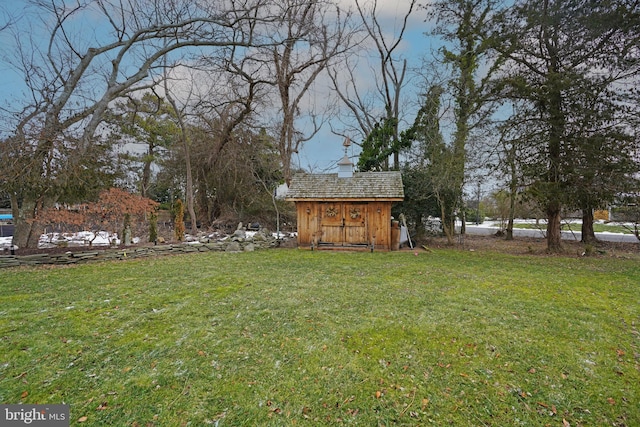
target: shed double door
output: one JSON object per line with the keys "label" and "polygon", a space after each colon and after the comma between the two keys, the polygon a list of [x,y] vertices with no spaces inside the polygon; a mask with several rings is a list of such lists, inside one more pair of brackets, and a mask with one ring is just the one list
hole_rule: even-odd
{"label": "shed double door", "polygon": [[320,243],[345,246],[350,245],[364,245],[368,244],[367,233],[367,204],[360,203],[340,202],[332,203],[320,203],[320,222],[321,234]]}

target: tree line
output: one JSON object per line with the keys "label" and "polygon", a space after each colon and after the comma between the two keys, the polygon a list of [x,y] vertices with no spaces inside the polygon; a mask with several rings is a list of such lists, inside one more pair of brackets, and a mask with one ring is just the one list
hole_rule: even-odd
{"label": "tree line", "polygon": [[[35,247],[45,224],[41,214],[54,207],[96,201],[103,190],[122,186],[166,205],[182,198],[192,227],[249,218],[273,217],[283,209],[273,195],[278,184],[288,183],[298,167],[295,154],[325,126],[360,145],[359,170],[402,169],[407,199],[401,207],[417,230],[427,215],[441,216],[447,237],[453,239],[456,218],[464,218],[469,184],[481,178],[503,186],[510,198],[513,213],[519,200],[534,201],[548,218],[547,239],[549,251],[560,250],[560,219],[566,210],[582,211],[585,236],[592,236],[593,210],[638,194],[638,109],[639,3],[627,0],[522,0],[507,4],[493,0],[441,0],[422,5],[415,0],[406,0],[402,16],[390,27],[382,2],[357,0],[350,7],[336,0],[227,0],[212,2],[131,0],[124,2],[105,0],[31,0],[20,11],[4,9],[0,35],[12,49],[3,51],[3,60],[24,79],[24,92],[0,105],[4,124],[0,141],[0,193],[9,200],[16,225],[14,244],[20,247]],[[423,66],[412,67],[404,49],[412,21],[421,20],[425,39],[439,40],[437,50],[423,52]]]}
{"label": "tree line", "polygon": [[[441,217],[445,234],[452,242],[456,216],[465,224],[465,189],[473,182],[483,179],[498,182],[511,200],[507,238],[512,238],[513,220],[517,203],[534,201],[547,220],[547,249],[552,252],[561,251],[561,217],[568,212],[581,211],[583,241],[595,240],[593,226],[595,209],[605,209],[613,203],[637,205],[640,192],[640,141],[638,137],[638,93],[640,9],[638,1],[538,0],[518,1],[508,4],[491,0],[443,0],[430,3],[426,8],[429,22],[434,24],[429,33],[443,41],[427,71],[422,105],[412,125],[398,135],[369,133],[359,165],[373,170],[387,167],[377,157],[384,149],[408,151],[404,177],[411,196],[403,208],[418,225],[428,213]],[[389,124],[385,118],[376,129],[382,129]]]}

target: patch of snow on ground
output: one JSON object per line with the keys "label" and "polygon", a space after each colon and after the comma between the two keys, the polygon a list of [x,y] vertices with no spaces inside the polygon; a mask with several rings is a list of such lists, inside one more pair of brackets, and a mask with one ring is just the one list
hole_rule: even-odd
{"label": "patch of snow on ground", "polygon": [[10,249],[11,247],[12,241],[12,237],[10,236],[8,237],[0,237],[0,249]]}
{"label": "patch of snow on ground", "polygon": [[[111,233],[104,231],[96,232],[85,231],[77,233],[53,233],[43,234],[40,239],[38,248],[51,248],[61,246],[89,246],[90,242],[92,246],[108,246],[112,244],[119,245],[122,243],[115,233]],[[501,222],[487,219],[478,225],[472,222],[467,222],[468,230],[473,231],[468,227],[480,229],[497,229],[501,226]],[[12,237],[0,237],[0,251],[11,249],[12,243]],[[295,239],[298,233],[281,233],[272,232],[272,236],[277,239],[286,239],[290,238]],[[214,233],[207,236],[212,240],[223,241],[229,239],[231,236]],[[191,243],[195,244],[200,243],[198,238],[187,235],[185,237],[185,243]],[[622,236],[625,234],[606,231],[596,233],[597,235]],[[536,224],[536,219],[522,220],[515,219],[514,223],[519,223]],[[546,228],[546,220],[541,218],[538,223],[542,231]],[[255,231],[246,231],[246,238],[250,239],[254,237],[256,233]],[[625,225],[632,230],[634,224],[615,223],[621,225]],[[136,237],[131,240],[133,244],[139,243],[140,239]],[[581,224],[581,220],[569,220],[573,223]],[[635,239],[635,235],[626,236]],[[461,225],[458,221],[457,226]]]}
{"label": "patch of snow on ground", "polygon": [[117,234],[104,231],[100,231],[95,233],[90,231],[84,231],[76,233],[51,233],[43,234],[40,238],[38,246],[40,248],[49,248],[63,246],[71,246],[75,247],[80,246],[107,246],[120,244],[120,239],[118,239]]}

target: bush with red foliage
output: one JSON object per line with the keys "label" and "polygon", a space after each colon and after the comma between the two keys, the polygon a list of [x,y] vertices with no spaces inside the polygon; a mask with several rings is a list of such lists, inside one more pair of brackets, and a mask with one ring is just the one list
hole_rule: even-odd
{"label": "bush with red foliage", "polygon": [[133,194],[118,188],[111,188],[101,192],[96,202],[80,204],[69,207],[61,207],[48,209],[39,214],[38,221],[62,231],[78,228],[89,231],[98,231],[103,230],[112,232],[121,231],[126,214],[142,223],[145,219],[145,215],[154,212],[158,208],[158,203],[150,199]]}

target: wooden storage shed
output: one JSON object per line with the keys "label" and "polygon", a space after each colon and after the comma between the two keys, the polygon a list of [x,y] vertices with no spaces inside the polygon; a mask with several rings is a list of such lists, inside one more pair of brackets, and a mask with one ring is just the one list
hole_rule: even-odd
{"label": "wooden storage shed", "polygon": [[400,172],[378,172],[350,173],[351,163],[346,157],[339,164],[342,172],[331,174],[296,174],[292,179],[287,195],[287,200],[295,202],[297,214],[298,245],[302,248],[319,249],[355,249],[392,250],[392,227],[391,208],[393,203],[404,200],[403,182]]}

